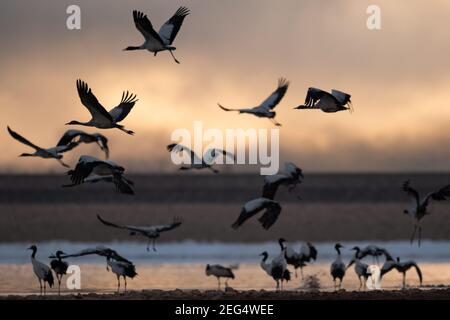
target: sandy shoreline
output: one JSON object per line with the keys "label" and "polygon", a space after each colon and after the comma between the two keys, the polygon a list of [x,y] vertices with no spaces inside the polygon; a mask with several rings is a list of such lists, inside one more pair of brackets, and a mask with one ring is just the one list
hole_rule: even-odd
{"label": "sandy shoreline", "polygon": [[0,300],[450,300],[450,288],[443,289],[420,289],[398,290],[386,290],[362,292],[358,291],[319,292],[284,291],[280,292],[261,290],[255,290],[237,291],[230,289],[225,292],[216,290],[182,290],[178,289],[174,290],[153,290],[131,291],[124,293],[103,294],[93,293],[82,294],[52,295],[43,296],[35,295],[14,295],[0,296]]}

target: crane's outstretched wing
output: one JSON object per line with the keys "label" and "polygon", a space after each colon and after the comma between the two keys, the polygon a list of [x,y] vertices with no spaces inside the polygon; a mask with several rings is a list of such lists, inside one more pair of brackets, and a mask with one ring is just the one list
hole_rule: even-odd
{"label": "crane's outstretched wing", "polygon": [[135,95],[126,91],[127,92],[123,92],[123,93],[120,104],[109,111],[109,113],[112,119],[117,123],[121,121],[127,116],[138,100]]}
{"label": "crane's outstretched wing", "polygon": [[235,229],[239,228],[243,223],[255,215],[259,212],[264,209],[264,202],[260,199],[256,199],[246,203],[242,209],[239,216],[236,221],[232,224],[232,228]]}
{"label": "crane's outstretched wing", "polygon": [[450,197],[450,184],[442,188],[437,191],[431,193],[429,196],[431,199],[439,201],[447,200],[448,197]]}
{"label": "crane's outstretched wing", "polygon": [[258,220],[261,224],[263,228],[267,230],[268,229],[275,223],[279,216],[281,212],[281,207],[278,203],[274,202],[268,205],[265,212],[264,213]]}
{"label": "crane's outstretched wing", "polygon": [[65,145],[61,145],[57,146],[54,148],[57,153],[63,153],[71,150],[79,145],[79,143],[77,142],[70,142],[69,144]]}
{"label": "crane's outstretched wing", "polygon": [[278,86],[276,90],[266,99],[259,106],[265,109],[270,110],[276,107],[284,96],[287,91],[289,84],[289,82],[284,78],[280,78],[278,81]]}
{"label": "crane's outstretched wing", "polygon": [[136,28],[139,30],[146,40],[152,43],[159,45],[164,46],[164,42],[163,41],[159,35],[154,29],[151,22],[150,21],[147,16],[147,15],[142,12],[135,10],[133,12],[133,18]]}
{"label": "crane's outstretched wing", "polygon": [[79,161],[73,170],[69,170],[67,173],[70,177],[71,180],[74,185],[78,185],[83,183],[84,179],[89,176],[92,172],[96,164],[96,162],[87,162]]}
{"label": "crane's outstretched wing", "polygon": [[57,144],[57,146],[63,146],[67,145],[71,142],[77,137],[83,135],[87,134],[86,133],[80,130],[76,130],[70,129],[72,130],[67,130],[60,139]]}
{"label": "crane's outstretched wing", "polygon": [[172,223],[164,225],[154,226],[152,227],[158,232],[162,232],[169,231],[178,227],[182,224],[182,220],[180,218],[176,217],[174,217],[174,219]]}
{"label": "crane's outstretched wing", "polygon": [[235,156],[234,154],[221,149],[213,148],[212,149],[208,149],[205,153],[203,157],[204,162],[207,164],[212,164],[215,159],[221,154],[225,157],[229,157],[231,159],[235,160]]}
{"label": "crane's outstretched wing", "polygon": [[310,87],[307,92],[307,94],[305,98],[305,105],[304,103],[303,107],[313,107],[322,97],[326,95],[330,95],[329,93],[323,90],[317,88],[311,87]]}
{"label": "crane's outstretched wing", "polygon": [[122,229],[124,229],[137,232],[141,232],[143,231],[142,228],[136,226],[122,225],[116,224],[105,220],[98,214],[97,213],[97,217],[100,222],[107,226]]}
{"label": "crane's outstretched wing", "polygon": [[345,105],[352,102],[350,101],[351,95],[341,91],[333,89],[331,92],[332,95],[338,100],[341,105]]}
{"label": "crane's outstretched wing", "polygon": [[117,173],[113,175],[112,181],[115,185],[117,191],[123,194],[134,195],[134,191],[132,187],[133,183],[129,180],[126,179],[120,174]]}
{"label": "crane's outstretched wing", "polygon": [[71,257],[79,257],[89,255],[97,255],[105,257],[109,257],[117,261],[131,264],[133,263],[120,255],[114,250],[106,247],[100,246],[99,246],[95,248],[87,248],[73,254],[60,255],[63,259]]}
{"label": "crane's outstretched wing", "polygon": [[160,37],[163,41],[165,45],[171,45],[180,29],[185,17],[191,12],[185,7],[180,7],[172,17],[162,25],[158,33]]}
{"label": "crane's outstretched wing", "polygon": [[420,201],[419,194],[415,189],[410,186],[410,181],[408,180],[404,182],[402,186],[402,190],[406,192],[408,196],[412,199],[413,203],[413,205],[419,205]]}
{"label": "crane's outstretched wing", "polygon": [[195,163],[199,164],[202,163],[202,159],[201,159],[197,156],[195,152],[188,148],[182,145],[178,144],[171,144],[167,146],[167,150],[170,152],[179,152],[177,153],[187,152],[190,156],[191,160],[191,164]]}
{"label": "crane's outstretched wing", "polygon": [[7,129],[9,133],[13,138],[22,143],[37,150],[45,150],[41,148],[32,143],[28,140],[16,132],[14,131],[8,126]]}
{"label": "crane's outstretched wing", "polygon": [[238,112],[242,110],[243,109],[235,109],[227,108],[218,103],[218,105],[222,110],[227,111],[236,111]]}
{"label": "crane's outstretched wing", "polygon": [[78,78],[77,83],[77,88],[80,99],[82,103],[88,110],[91,114],[92,118],[99,120],[105,120],[110,122],[114,122],[111,116],[106,110],[98,101],[92,91],[85,82]]}

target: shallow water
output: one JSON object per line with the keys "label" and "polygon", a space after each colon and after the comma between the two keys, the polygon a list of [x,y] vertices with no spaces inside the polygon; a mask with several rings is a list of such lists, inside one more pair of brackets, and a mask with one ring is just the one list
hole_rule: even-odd
{"label": "shallow water", "polygon": [[[199,289],[204,290],[217,289],[217,280],[213,277],[207,277],[204,272],[205,265],[201,264],[154,264],[137,266],[138,276],[133,279],[128,279],[128,290],[159,289],[165,290],[172,289]],[[39,292],[39,285],[34,275],[30,264],[1,264],[0,269],[0,279],[1,283],[0,294],[27,294]],[[78,292],[114,292],[117,288],[117,279],[113,273],[106,271],[105,264],[81,264],[81,289],[77,291],[66,290],[63,284],[63,292],[71,293]],[[275,282],[256,264],[242,264],[235,272],[236,279],[228,281],[228,285],[238,290],[259,289],[274,290]],[[423,286],[432,286],[439,285],[450,286],[450,263],[426,263],[421,265],[424,278]],[[321,290],[333,290],[333,283],[329,273],[329,265],[320,263],[309,266],[304,269],[305,279],[312,275],[316,275],[319,280]],[[382,283],[382,289],[401,289],[402,275],[394,271],[384,277]],[[360,285],[352,267],[347,272],[343,282],[343,287],[347,290],[357,290]],[[295,290],[300,289],[306,285],[299,272],[298,279],[292,274],[292,280],[284,287],[288,290]],[[410,270],[407,275],[407,285],[413,287],[420,285],[415,271]],[[57,292],[55,286],[50,292]]]}
{"label": "shallow water", "polygon": [[[44,260],[57,250],[62,250],[67,253],[73,253],[86,248],[92,248],[100,245],[115,249],[118,253],[137,264],[163,264],[174,263],[178,264],[205,263],[227,263],[231,264],[240,263],[259,263],[261,252],[266,251],[272,256],[279,253],[279,245],[275,242],[251,243],[232,243],[187,241],[168,243],[156,243],[156,251],[146,251],[146,243],[127,241],[120,242],[98,243],[58,241],[39,242],[37,256]],[[419,262],[431,262],[450,263],[450,241],[423,241],[420,248],[416,244],[412,245],[407,241],[389,241],[385,242],[367,241],[363,242],[341,242],[345,247],[342,251],[343,260],[350,259],[354,252],[349,250],[355,246],[363,247],[370,244],[375,244],[388,250],[394,258],[398,256],[404,260],[413,259]],[[30,243],[2,243],[0,247],[0,264],[20,264],[29,262],[30,251],[26,250]],[[334,260],[336,255],[333,243],[313,243],[318,251],[318,262],[328,262]],[[74,263],[99,263],[105,259],[94,255],[70,260]],[[297,251],[300,247],[301,243],[290,243]]]}

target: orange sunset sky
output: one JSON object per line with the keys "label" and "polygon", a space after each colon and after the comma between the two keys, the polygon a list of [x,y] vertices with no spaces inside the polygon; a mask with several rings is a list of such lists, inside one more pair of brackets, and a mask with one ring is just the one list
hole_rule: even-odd
{"label": "orange sunset sky", "polygon": [[[6,131],[7,125],[42,147],[52,147],[68,127],[63,124],[71,120],[87,121],[91,117],[78,98],[75,82],[80,77],[90,85],[100,102],[109,108],[119,103],[123,90],[130,90],[140,99],[123,124],[137,133],[132,137],[117,130],[103,130],[110,140],[111,157],[132,172],[176,171],[164,146],[171,143],[170,133],[177,128],[192,129],[194,120],[202,120],[205,128],[273,128],[270,120],[224,112],[217,107],[217,101],[228,107],[252,107],[263,101],[275,88],[279,77],[284,76],[292,83],[285,97],[277,107],[277,120],[283,124],[280,130],[281,161],[294,161],[306,171],[450,171],[450,2],[445,0],[424,1],[296,0],[270,1],[266,0],[118,1],[109,0],[81,1],[50,1],[1,0],[0,9],[1,72],[0,87],[1,132],[0,137],[0,172],[61,172],[65,170],[56,161],[16,157],[31,150],[11,138]],[[132,10],[137,9],[147,13],[156,29],[170,17],[181,4],[191,9],[174,43],[180,66],[174,63],[168,52],[159,53],[156,59],[149,51],[122,52],[127,45],[140,45],[144,40],[133,24]],[[292,108],[302,103],[309,86],[328,90],[334,88],[351,93],[355,112],[330,114]],[[77,3],[81,8],[81,30],[66,30],[66,7]],[[368,31],[366,9],[372,3],[381,7],[382,30]],[[81,154],[103,155],[95,145],[83,145],[64,157],[72,166]],[[73,127],[95,133],[100,129]]]}

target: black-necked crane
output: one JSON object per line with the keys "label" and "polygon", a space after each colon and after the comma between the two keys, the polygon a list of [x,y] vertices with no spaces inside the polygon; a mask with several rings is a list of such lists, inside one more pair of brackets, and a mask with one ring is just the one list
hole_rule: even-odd
{"label": "black-necked crane", "polygon": [[63,277],[66,273],[69,266],[67,262],[62,260],[62,255],[66,255],[63,251],[59,250],[53,255],[49,256],[50,260],[51,259],[50,265],[51,269],[55,272],[58,283],[58,294],[60,294],[61,281]]}
{"label": "black-necked crane", "polygon": [[99,181],[105,181],[114,183],[118,192],[125,194],[135,194],[132,188],[133,182],[123,177],[125,169],[121,166],[111,160],[103,161],[91,156],[81,156],[75,168],[67,173],[70,177],[72,184],[62,186],[65,187],[70,187],[86,183],[91,183]]}
{"label": "black-necked crane", "polygon": [[351,95],[334,89],[330,93],[320,89],[311,87],[308,90],[305,100],[305,104],[299,106],[293,109],[319,109],[327,113],[334,113],[339,111],[343,111],[347,110],[352,111],[351,99]]}
{"label": "black-necked crane", "polygon": [[232,279],[236,278],[232,270],[237,268],[238,267],[234,266],[225,267],[221,265],[217,264],[212,265],[208,264],[207,265],[205,271],[206,276],[211,276],[211,275],[216,277],[218,282],[218,290],[220,290],[220,278],[225,278],[225,288],[228,287],[228,279]]}
{"label": "black-necked crane", "polygon": [[24,144],[36,150],[34,153],[23,153],[18,157],[38,157],[46,159],[55,159],[62,165],[66,167],[70,167],[62,161],[63,155],[61,154],[72,149],[78,145],[78,143],[74,142],[62,146],[58,146],[46,149],[40,147],[32,143],[28,140],[13,130],[8,126],[7,129],[10,135],[15,139],[23,144]]}
{"label": "black-necked crane", "polygon": [[[334,289],[340,289],[342,284],[342,281],[344,277],[346,272],[346,268],[341,256],[341,252],[340,249],[344,247],[339,243],[335,243],[335,250],[337,251],[337,255],[336,259],[332,262],[330,269],[330,273],[333,279],[334,285]],[[336,279],[339,279],[339,284],[336,284]]]}
{"label": "black-necked crane", "polygon": [[416,271],[418,275],[420,283],[420,286],[422,286],[422,282],[423,278],[421,270],[416,262],[411,260],[403,262],[401,262],[399,257],[397,257],[397,265],[396,269],[403,275],[403,280],[402,284],[404,289],[406,286],[406,273],[409,269],[414,268]]}
{"label": "black-necked crane", "polygon": [[284,96],[288,89],[289,83],[286,79],[280,78],[278,81],[278,86],[276,90],[266,99],[258,106],[252,108],[232,109],[224,107],[220,104],[217,105],[223,110],[226,111],[235,111],[241,114],[242,113],[251,114],[258,117],[270,119],[277,127],[282,125],[275,120],[276,112],[272,110],[278,105]]}
{"label": "black-necked crane", "polygon": [[117,291],[119,292],[120,288],[120,277],[124,277],[125,289],[126,292],[127,282],[126,278],[134,278],[137,274],[135,266],[133,263],[120,255],[114,250],[110,248],[102,246],[97,247],[84,249],[76,253],[71,254],[67,254],[62,258],[76,257],[80,257],[88,255],[98,255],[106,258],[106,267],[107,271],[111,270],[117,277],[118,287]]}
{"label": "black-necked crane", "polygon": [[178,170],[203,169],[208,169],[216,173],[220,172],[218,170],[212,167],[216,158],[220,155],[231,158],[231,159],[235,160],[235,156],[231,153],[221,149],[215,148],[211,148],[207,150],[201,158],[193,151],[189,148],[183,145],[174,143],[167,146],[167,150],[170,152],[182,154],[184,152],[188,154],[190,158],[189,166],[181,166]]}
{"label": "black-necked crane", "polygon": [[[301,183],[304,177],[301,169],[291,162],[285,163],[283,172],[273,175],[269,175],[265,176],[264,180],[263,193],[262,197],[267,198],[273,200],[277,191],[280,186],[287,186],[290,193],[295,189],[297,185]],[[300,197],[297,195],[298,199]]]}
{"label": "black-necked crane", "polygon": [[295,271],[295,275],[297,278],[297,268],[300,268],[302,277],[303,279],[303,268],[307,265],[306,263],[317,259],[317,251],[315,247],[309,242],[302,244],[299,253],[295,251],[292,246],[284,244],[287,242],[283,237],[278,240],[281,250],[281,251],[285,253],[285,257],[288,265],[292,265]]}
{"label": "black-necked crane", "polygon": [[47,282],[50,288],[53,286],[54,282],[53,274],[52,273],[51,268],[42,262],[41,262],[36,259],[36,255],[37,249],[36,245],[33,245],[28,248],[28,250],[32,250],[31,259],[32,266],[35,274],[39,281],[40,289],[40,294],[44,293],[45,296],[46,292],[46,284]]}
{"label": "black-necked crane", "polygon": [[117,291],[119,294],[120,288],[120,277],[123,277],[124,281],[124,290],[126,293],[127,287],[127,277],[132,279],[133,278],[138,275],[137,274],[136,269],[134,264],[121,261],[117,261],[112,259],[111,256],[107,256],[107,263],[111,270],[116,276],[117,277],[118,287]]}
{"label": "black-necked crane", "polygon": [[270,276],[276,281],[276,290],[283,289],[283,282],[286,281],[286,282],[290,281],[290,272],[287,268],[287,263],[283,253],[274,258],[270,263],[267,260],[269,256],[266,251],[259,255],[263,257],[260,263],[261,268]]}
{"label": "black-necked crane", "polygon": [[[81,257],[89,255],[96,255],[107,258],[108,257],[117,261],[123,262],[131,264],[133,263],[119,254],[114,250],[108,247],[102,246],[98,246],[96,247],[83,249],[75,253],[61,255],[62,259],[73,257]],[[109,271],[108,265],[106,266],[107,270]]]}
{"label": "black-necked crane", "polygon": [[172,44],[180,29],[185,17],[191,12],[185,7],[180,7],[170,19],[163,24],[158,32],[155,31],[152,24],[148,18],[147,15],[142,12],[135,10],[133,12],[133,18],[136,28],[143,36],[145,40],[143,44],[139,46],[129,46],[123,50],[125,51],[136,50],[147,50],[151,52],[156,56],[158,52],[165,51],[169,51],[176,63],[180,62],[174,57],[173,51],[177,49]]}
{"label": "black-necked crane", "polygon": [[247,202],[243,207],[238,218],[232,225],[232,229],[238,229],[244,222],[263,210],[265,210],[262,216],[258,220],[261,224],[264,229],[269,229],[277,220],[282,208],[279,203],[270,199],[262,198],[258,198]]}
{"label": "black-necked crane", "polygon": [[395,262],[392,257],[388,257],[386,261],[381,269],[381,277],[382,277],[387,273],[395,269],[396,270],[400,273],[402,273],[403,278],[402,283],[402,289],[406,288],[406,273],[409,269],[414,268],[416,271],[419,279],[420,285],[421,286],[422,286],[423,276],[422,272],[418,265],[415,261],[411,260],[405,261],[406,262],[401,262],[399,257],[398,256]]}
{"label": "black-necked crane", "polygon": [[147,251],[149,251],[150,240],[153,244],[153,251],[156,251],[155,244],[156,239],[159,238],[161,233],[169,231],[178,227],[183,223],[180,219],[175,217],[172,223],[162,225],[142,226],[120,225],[105,220],[99,215],[97,215],[98,220],[103,224],[107,226],[115,228],[128,230],[130,233],[130,235],[138,235],[146,237],[148,239],[147,244]]}
{"label": "black-necked crane", "polygon": [[442,201],[447,199],[447,197],[450,197],[450,185],[446,185],[446,186],[436,191],[431,192],[426,195],[421,199],[418,191],[410,186],[410,181],[408,180],[403,184],[402,188],[407,194],[411,199],[412,203],[410,209],[405,209],[404,212],[405,214],[409,215],[416,220],[415,223],[410,242],[413,243],[415,236],[417,230],[418,232],[418,247],[421,243],[421,231],[422,233],[421,221],[425,216],[429,214],[428,207],[430,200]]}
{"label": "black-necked crane", "polygon": [[105,158],[108,159],[109,155],[108,139],[104,135],[97,133],[90,134],[80,130],[67,130],[64,134],[60,139],[57,146],[65,146],[75,142],[76,144],[84,143],[88,144],[92,143],[96,143],[105,154]]}
{"label": "black-necked crane", "polygon": [[121,101],[119,105],[113,108],[108,112],[99,102],[87,84],[78,78],[77,83],[77,88],[80,99],[82,103],[90,113],[92,117],[88,122],[82,122],[75,120],[70,121],[65,125],[77,125],[100,128],[101,129],[109,129],[116,128],[128,134],[133,135],[133,131],[125,129],[124,126],[119,124],[127,116],[138,100],[137,100],[135,95],[128,92],[123,92]]}
{"label": "black-necked crane", "polygon": [[347,269],[354,263],[355,265],[354,270],[358,278],[360,283],[359,290],[361,290],[361,288],[365,289],[367,279],[371,276],[371,274],[368,269],[368,265],[360,261],[360,255],[361,249],[357,246],[356,246],[350,250],[355,250],[354,258],[353,256],[352,260],[347,267]]}

